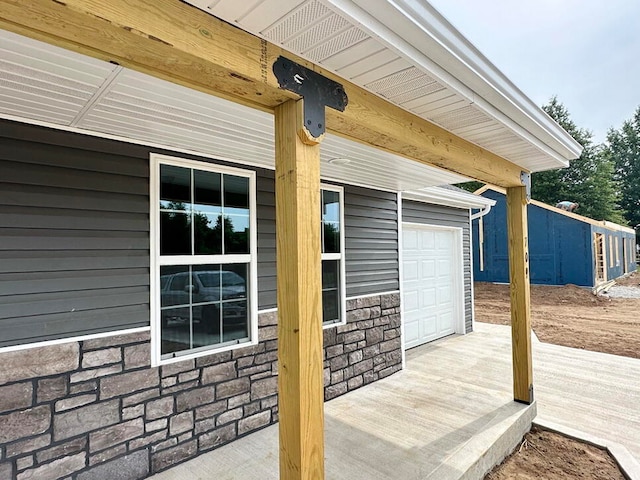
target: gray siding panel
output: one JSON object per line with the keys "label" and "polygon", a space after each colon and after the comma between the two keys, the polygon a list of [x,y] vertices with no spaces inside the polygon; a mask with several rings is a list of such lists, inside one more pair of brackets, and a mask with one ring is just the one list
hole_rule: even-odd
{"label": "gray siding panel", "polygon": [[353,186],[345,186],[344,196],[346,280],[346,293],[349,297],[394,291],[399,289],[398,223],[398,212],[397,197],[395,193],[384,192]]}
{"label": "gray siding panel", "polygon": [[465,324],[467,333],[472,330],[472,275],[471,271],[472,265],[470,242],[470,233],[469,210],[405,200],[402,205],[403,221],[405,222],[462,228],[463,234],[464,277],[465,311]]}
{"label": "gray siding panel", "polygon": [[276,248],[275,199],[275,172],[266,170],[262,170],[257,173],[256,186],[258,237],[258,309],[264,309],[275,308],[277,303],[276,278]]}
{"label": "gray siding panel", "polygon": [[148,157],[135,158],[122,154],[122,147],[104,148],[118,143],[93,139],[94,149],[88,151],[88,140],[76,135],[4,122],[0,142],[0,300],[0,346],[136,327],[147,326],[149,321],[149,282]]}
{"label": "gray siding panel", "polygon": [[[131,144],[0,120],[0,328],[0,346],[103,332],[149,325],[149,157],[152,152],[223,165],[237,165]],[[345,258],[347,297],[398,290],[399,285],[396,194],[346,186],[345,191]],[[273,170],[254,169],[257,175],[258,261],[258,309],[276,307],[275,187]]]}

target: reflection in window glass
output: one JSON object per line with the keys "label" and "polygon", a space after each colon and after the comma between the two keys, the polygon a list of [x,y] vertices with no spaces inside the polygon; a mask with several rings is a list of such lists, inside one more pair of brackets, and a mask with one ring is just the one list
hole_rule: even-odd
{"label": "reflection in window glass", "polygon": [[321,201],[322,199],[322,253],[339,253],[341,249],[340,240],[340,197],[339,192],[326,190],[322,190]]}
{"label": "reflection in window glass", "polygon": [[224,217],[224,243],[225,253],[249,253],[249,216],[229,215]]}
{"label": "reflection in window glass", "polygon": [[185,213],[178,213],[174,211],[160,211],[160,251],[161,255],[189,255],[192,253],[191,242],[191,222],[190,215]]}
{"label": "reflection in window glass", "polygon": [[340,319],[340,304],[339,275],[339,260],[322,260],[322,287],[323,309],[323,323],[329,323],[338,322]]}
{"label": "reflection in window glass", "polygon": [[322,258],[322,290],[323,312],[323,324],[340,322],[342,313],[341,293],[340,289],[341,279],[342,246],[341,241],[341,195],[339,191],[323,189],[321,193],[321,236]]}
{"label": "reflection in window glass", "polygon": [[194,253],[198,255],[215,254],[222,254],[222,248],[223,222],[221,214],[208,214],[197,212],[194,215]]}
{"label": "reflection in window glass", "polygon": [[246,210],[248,216],[249,200],[249,179],[245,177],[241,177],[232,175],[224,175],[224,203],[225,207],[237,207]]}
{"label": "reflection in window glass", "polygon": [[190,204],[191,200],[191,180],[190,169],[167,165],[160,165],[160,194],[161,208],[170,208],[168,204]]}
{"label": "reflection in window glass", "polygon": [[194,202],[197,210],[209,213],[220,213],[222,205],[221,190],[221,174],[212,172],[204,171],[194,170]]}
{"label": "reflection in window glass", "polygon": [[249,335],[248,288],[248,264],[211,264],[209,265],[187,265],[163,266],[160,270],[160,284],[165,286],[161,291],[162,347],[162,354],[177,352],[234,341],[247,339]]}
{"label": "reflection in window glass", "polygon": [[[160,312],[161,355],[166,358],[201,350],[209,350],[213,347],[248,341],[250,336],[249,314],[250,306],[249,293],[250,231],[251,217],[250,206],[250,177],[212,171],[204,164],[202,169],[160,163],[159,239],[159,264]],[[193,256],[191,263],[185,263],[185,256]],[[215,256],[216,264],[208,260],[209,256]],[[225,257],[233,253],[233,258]]]}

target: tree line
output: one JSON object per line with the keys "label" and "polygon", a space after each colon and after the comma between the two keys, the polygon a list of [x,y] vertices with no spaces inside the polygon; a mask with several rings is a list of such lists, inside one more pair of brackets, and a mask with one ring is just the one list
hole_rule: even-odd
{"label": "tree line", "polygon": [[[637,235],[640,235],[640,106],[635,112],[632,118],[624,122],[619,129],[611,128],[607,134],[606,141],[600,144],[594,143],[591,131],[577,126],[572,119],[567,109],[555,96],[541,108],[569,133],[584,148],[581,156],[571,162],[568,168],[532,173],[532,198],[553,205],[560,201],[570,201],[580,204],[577,213],[598,220],[605,220],[636,228]],[[477,182],[469,182],[462,187],[473,192],[481,184]]]}

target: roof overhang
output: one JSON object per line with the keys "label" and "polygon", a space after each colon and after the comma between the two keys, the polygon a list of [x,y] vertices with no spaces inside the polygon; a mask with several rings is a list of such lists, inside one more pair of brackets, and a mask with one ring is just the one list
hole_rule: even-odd
{"label": "roof overhang", "polygon": [[[264,0],[257,5],[229,0],[187,0],[185,1],[309,60],[400,106],[509,160],[530,171],[537,171],[568,166],[570,160],[580,155],[582,147],[540,108],[527,97],[440,14],[429,3],[404,0],[295,0],[284,2],[277,0]],[[367,55],[366,63],[362,63],[362,55]]]}
{"label": "roof overhang", "polygon": [[[32,0],[27,6],[19,0],[2,0],[1,28],[99,59],[124,68],[125,73],[130,69],[198,91],[269,113],[285,101],[299,98],[296,94],[281,89],[270,67],[280,55],[284,55],[342,84],[350,100],[345,113],[327,109],[327,129],[338,136],[391,155],[392,162],[377,166],[392,175],[395,166],[412,160],[423,169],[416,178],[425,182],[421,186],[438,184],[427,180],[434,168],[451,176],[444,183],[470,178],[506,187],[522,185],[521,172],[535,170],[534,158],[551,158],[530,142],[512,144],[514,133],[501,131],[502,126],[475,110],[474,104],[460,106],[460,98],[428,75],[409,64],[394,51],[399,61],[384,61],[391,50],[385,45],[378,56],[360,55],[350,72],[364,69],[367,75],[378,76],[381,85],[408,73],[416,82],[429,81],[443,97],[437,105],[441,116],[428,119],[385,95],[373,95],[370,82],[364,87],[351,81],[349,70],[324,68],[321,61],[315,64],[282,47],[249,34],[177,0],[140,0],[134,3],[123,0],[115,0],[105,3],[88,0],[68,0],[63,3],[46,0]],[[266,0],[251,12],[254,18],[264,19],[275,14],[289,26],[304,9],[319,9],[326,13],[326,21],[350,22],[343,11],[336,17],[336,6],[325,1],[314,0],[281,2]],[[334,39],[323,36],[317,18],[311,18],[311,24],[304,23],[301,28],[312,41],[331,43]],[[243,2],[222,0],[215,7],[226,6],[227,10],[250,7]],[[451,118],[459,118],[460,130],[440,128]],[[495,142],[492,151],[480,145],[478,129],[481,135]],[[500,145],[511,145],[511,152],[495,153]],[[414,189],[416,185],[396,185],[397,190]],[[400,64],[406,67],[399,72],[388,72]],[[452,68],[457,63],[452,56],[446,63]],[[377,49],[376,38],[366,44]],[[31,102],[31,111],[37,111],[37,102]],[[57,103],[63,111],[66,107],[65,100]],[[470,119],[481,120],[479,124],[468,124]],[[432,113],[433,101],[426,108]],[[117,81],[109,75],[106,82]],[[359,169],[366,175],[366,166]],[[147,119],[144,126],[153,124]]]}

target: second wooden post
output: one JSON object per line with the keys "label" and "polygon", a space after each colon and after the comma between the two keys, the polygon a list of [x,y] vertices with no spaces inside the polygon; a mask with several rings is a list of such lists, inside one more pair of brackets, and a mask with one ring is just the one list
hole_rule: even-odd
{"label": "second wooden post", "polygon": [[324,478],[324,403],[323,380],[320,226],[320,167],[318,142],[305,134],[302,117],[302,100],[291,100],[277,107],[275,113],[276,159],[276,213],[279,382],[280,479],[320,479]]}

